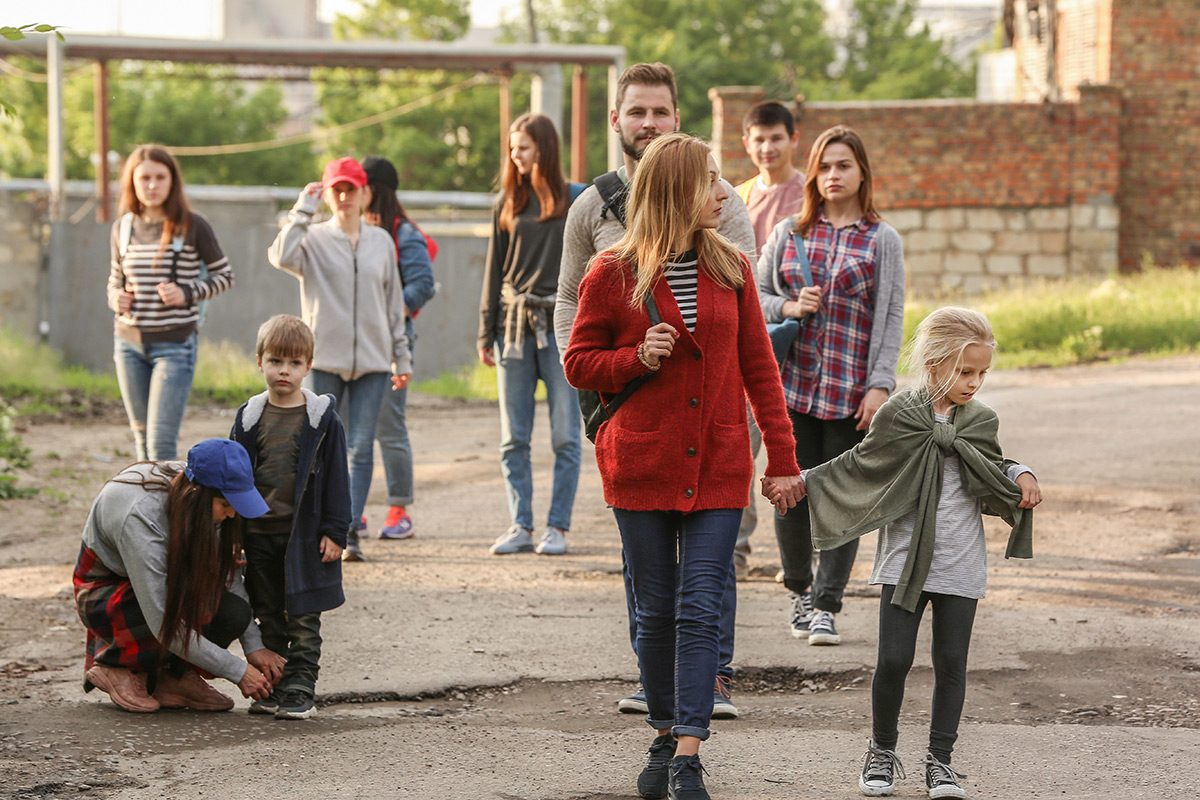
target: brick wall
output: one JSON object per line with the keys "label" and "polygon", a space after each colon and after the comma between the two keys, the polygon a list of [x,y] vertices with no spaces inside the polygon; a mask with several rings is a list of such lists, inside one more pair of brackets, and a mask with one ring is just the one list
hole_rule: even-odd
{"label": "brick wall", "polygon": [[[810,143],[825,129],[841,122],[855,128],[863,138],[871,161],[877,205],[904,238],[910,287],[923,294],[952,289],[972,292],[991,287],[1009,285],[1034,277],[1107,272],[1117,267],[1120,92],[1110,87],[1083,87],[1079,103],[1033,104],[980,104],[973,101],[914,101],[883,103],[802,103],[794,105],[801,145],[796,164],[803,169]],[[714,104],[714,149],[719,149],[724,175],[735,183],[755,173],[741,142],[741,118],[749,107],[765,98],[761,89],[750,87],[721,87],[709,92]]]}

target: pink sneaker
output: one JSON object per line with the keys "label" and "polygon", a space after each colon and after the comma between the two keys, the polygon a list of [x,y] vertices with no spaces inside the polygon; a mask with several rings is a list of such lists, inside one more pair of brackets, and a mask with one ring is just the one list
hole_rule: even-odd
{"label": "pink sneaker", "polygon": [[93,685],[108,694],[111,700],[124,710],[137,713],[150,713],[159,710],[161,704],[147,693],[143,676],[134,674],[127,668],[114,668],[98,665],[86,671],[86,679]]}
{"label": "pink sneaker", "polygon": [[193,669],[187,668],[181,678],[175,678],[169,675],[165,671],[160,673],[156,690],[152,697],[164,708],[187,708],[199,711],[227,711],[235,705],[233,699],[216,690]]}

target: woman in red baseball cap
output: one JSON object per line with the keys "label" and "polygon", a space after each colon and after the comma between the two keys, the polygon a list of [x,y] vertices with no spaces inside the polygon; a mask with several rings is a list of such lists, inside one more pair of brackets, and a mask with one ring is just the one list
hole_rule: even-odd
{"label": "woman in red baseball cap", "polygon": [[[152,712],[164,707],[223,712],[233,707],[233,700],[210,686],[203,676],[223,677],[237,685],[245,697],[265,698],[282,673],[284,658],[264,647],[244,589],[237,555],[241,552],[244,519],[263,515],[268,507],[256,489],[248,454],[240,444],[228,439],[209,439],[194,445],[185,461],[137,462],[104,485],[89,512],[73,580],[78,613],[87,630],[85,691],[99,687],[120,707],[131,712]],[[234,638],[241,640],[245,661],[227,650]]]}
{"label": "woman in red baseball cap", "polygon": [[[301,284],[302,317],[314,332],[316,344],[311,375],[314,392],[335,395],[345,427],[349,460],[352,520],[343,560],[362,561],[360,538],[366,538],[364,511],[373,471],[373,446],[380,409],[390,380],[392,391],[404,390],[412,373],[411,358],[405,330],[406,312],[394,241],[384,229],[362,222],[367,175],[359,161],[346,156],[327,163],[321,181],[309,183],[302,191],[286,222],[267,252],[272,265],[295,276]],[[334,215],[329,220],[314,225],[319,199],[323,199]]]}

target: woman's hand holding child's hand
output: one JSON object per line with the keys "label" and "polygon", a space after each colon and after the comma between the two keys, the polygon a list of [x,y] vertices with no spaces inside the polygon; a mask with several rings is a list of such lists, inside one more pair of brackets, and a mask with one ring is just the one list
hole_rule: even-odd
{"label": "woman's hand holding child's hand", "polygon": [[794,506],[806,496],[806,490],[803,478],[799,475],[776,477],[763,476],[761,480],[763,496],[769,500],[781,514]]}
{"label": "woman's hand holding child's hand", "polygon": [[652,367],[658,366],[663,359],[671,355],[675,341],[679,335],[675,328],[667,323],[661,322],[647,330],[642,347],[642,353]]}
{"label": "woman's hand holding child's hand", "polygon": [[276,685],[281,678],[286,661],[284,657],[267,648],[262,648],[246,655],[247,662],[261,672],[271,685]]}
{"label": "woman's hand holding child's hand", "polygon": [[323,562],[332,562],[340,559],[343,551],[343,548],[335,543],[327,536],[323,536],[320,541],[319,546]]}
{"label": "woman's hand holding child's hand", "polygon": [[1021,490],[1022,494],[1022,498],[1018,506],[1019,508],[1032,509],[1041,503],[1043,498],[1038,482],[1032,472],[1025,472],[1018,476],[1015,482]]}

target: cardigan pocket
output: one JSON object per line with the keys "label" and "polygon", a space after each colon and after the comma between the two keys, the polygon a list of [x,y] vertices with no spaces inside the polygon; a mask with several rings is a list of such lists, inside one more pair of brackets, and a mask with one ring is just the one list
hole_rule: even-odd
{"label": "cardigan pocket", "polygon": [[661,431],[639,432],[619,428],[614,429],[610,421],[602,443],[598,448],[598,459],[602,456],[602,463],[609,473],[606,477],[611,483],[637,483],[650,482],[661,483],[672,474],[672,460],[669,453],[670,449],[663,440],[665,435]]}

